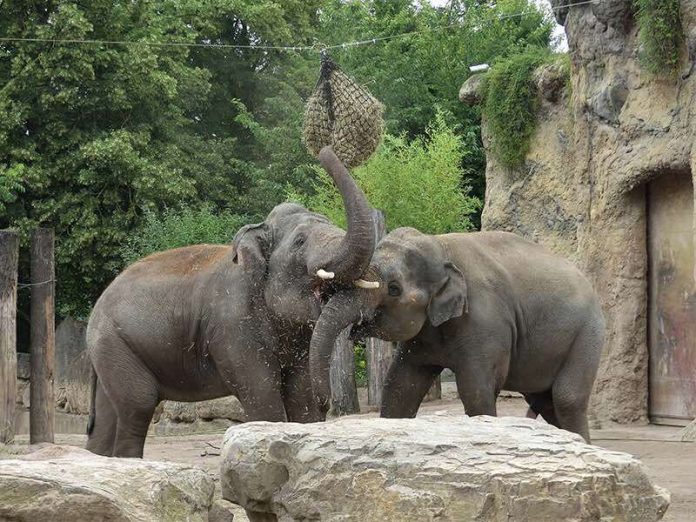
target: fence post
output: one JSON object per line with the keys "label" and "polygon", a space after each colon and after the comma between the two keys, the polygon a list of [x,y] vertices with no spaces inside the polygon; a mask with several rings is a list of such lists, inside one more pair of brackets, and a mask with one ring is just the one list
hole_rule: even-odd
{"label": "fence post", "polygon": [[16,232],[7,230],[0,230],[0,443],[10,443],[14,441],[15,426],[17,373],[16,334],[17,282],[19,238]]}
{"label": "fence post", "polygon": [[334,350],[330,367],[330,383],[332,395],[331,402],[331,413],[338,416],[356,413],[360,411],[355,374],[354,351],[354,346],[352,341],[348,339],[350,328],[346,328],[339,336],[335,342]]}
{"label": "fence post", "polygon": [[438,375],[432,385],[425,397],[423,401],[426,402],[441,399],[442,394],[441,381],[441,375]]}
{"label": "fence post", "polygon": [[[395,348],[395,343],[373,338],[366,339],[366,359],[368,386],[368,405],[377,406],[381,404],[382,389],[385,381],[387,372],[393,356]],[[383,238],[386,233],[386,225],[384,216],[382,212],[375,209],[373,215],[375,226],[375,238],[377,243]]]}
{"label": "fence post", "polygon": [[54,234],[52,229],[40,228],[35,230],[32,236],[31,255],[31,344],[30,417],[30,443],[48,442],[54,443],[55,402],[54,397],[55,334],[54,291],[55,286],[54,257]]}

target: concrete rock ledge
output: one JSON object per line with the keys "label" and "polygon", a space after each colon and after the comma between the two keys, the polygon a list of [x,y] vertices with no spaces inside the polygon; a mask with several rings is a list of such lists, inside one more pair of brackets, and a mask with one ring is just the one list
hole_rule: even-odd
{"label": "concrete rock ledge", "polygon": [[229,428],[225,435],[221,471],[222,497],[255,512],[273,513],[279,521],[311,520],[340,521],[552,521],[653,521],[661,519],[669,503],[669,492],[651,483],[639,461],[627,454],[609,451],[584,443],[580,437],[530,419],[434,414],[411,419],[343,418],[333,422],[309,425],[255,422]]}
{"label": "concrete rock ledge", "polygon": [[0,460],[0,520],[11,520],[17,522],[35,522],[39,521],[68,522],[118,521],[207,522],[209,511],[213,503],[214,479],[201,469],[173,463],[101,457],[82,449],[58,446],[48,446],[20,459]]}

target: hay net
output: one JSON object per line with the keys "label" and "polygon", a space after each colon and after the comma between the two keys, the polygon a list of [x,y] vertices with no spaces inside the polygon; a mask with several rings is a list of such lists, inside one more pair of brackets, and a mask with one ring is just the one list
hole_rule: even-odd
{"label": "hay net", "polygon": [[322,52],[320,77],[313,93],[307,103],[304,120],[303,138],[310,153],[316,157],[323,146],[331,145],[338,158],[348,167],[354,167],[364,162],[375,152],[381,140],[383,132],[383,105],[365,89],[348,76],[326,54]]}

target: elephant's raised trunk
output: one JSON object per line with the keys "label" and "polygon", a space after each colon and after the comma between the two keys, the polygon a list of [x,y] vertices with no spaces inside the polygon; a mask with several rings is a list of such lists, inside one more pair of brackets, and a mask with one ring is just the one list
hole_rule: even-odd
{"label": "elephant's raised trunk", "polygon": [[326,146],[320,151],[319,159],[323,167],[332,178],[342,197],[346,211],[347,221],[347,232],[325,265],[317,268],[323,270],[322,274],[332,274],[332,279],[339,283],[350,284],[361,276],[367,267],[374,252],[375,244],[374,224],[372,209],[364,194],[354,181],[349,172],[334,153],[330,146]]}

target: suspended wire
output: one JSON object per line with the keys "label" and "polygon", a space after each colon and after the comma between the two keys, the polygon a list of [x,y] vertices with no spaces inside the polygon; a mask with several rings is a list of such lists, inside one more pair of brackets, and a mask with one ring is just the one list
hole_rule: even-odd
{"label": "suspended wire", "polygon": [[17,287],[19,289],[23,289],[32,287],[37,286],[45,285],[46,284],[53,283],[58,281],[54,278],[43,281],[34,283],[28,283],[18,282]]}
{"label": "suspended wire", "polygon": [[[454,23],[443,27],[423,29],[392,35],[347,42],[339,44],[324,46],[319,44],[294,46],[284,45],[279,46],[269,45],[200,43],[178,42],[132,41],[120,40],[72,39],[7,37],[0,37],[0,42],[25,42],[63,44],[127,45],[139,45],[153,47],[173,47],[196,48],[231,49],[274,50],[296,52],[312,51],[319,52],[330,50],[374,44],[379,42],[421,34],[437,30],[447,29],[458,26],[460,24]],[[526,16],[534,13],[527,11],[502,15],[482,20],[481,23],[499,21]],[[584,0],[555,7],[549,7],[550,12],[591,4],[598,4],[601,0]]]}

